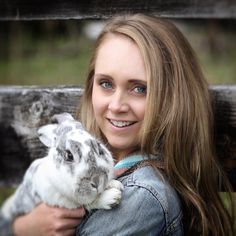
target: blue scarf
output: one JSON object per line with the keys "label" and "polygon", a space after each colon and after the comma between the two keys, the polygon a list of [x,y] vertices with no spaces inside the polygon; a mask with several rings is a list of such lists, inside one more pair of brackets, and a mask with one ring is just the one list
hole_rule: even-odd
{"label": "blue scarf", "polygon": [[147,156],[144,156],[140,154],[136,154],[138,155],[132,155],[125,158],[120,161],[116,164],[115,164],[114,168],[115,176],[117,177],[119,176],[132,167],[140,162],[144,160],[148,160]]}

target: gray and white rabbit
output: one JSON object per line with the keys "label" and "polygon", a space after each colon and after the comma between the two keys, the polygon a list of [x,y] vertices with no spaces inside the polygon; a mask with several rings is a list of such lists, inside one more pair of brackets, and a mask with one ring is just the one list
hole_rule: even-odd
{"label": "gray and white rabbit", "polygon": [[9,197],[3,205],[0,213],[3,218],[8,219],[12,219],[16,216],[30,212],[35,206],[41,202],[54,206],[69,208],[77,208],[82,206],[89,210],[92,209],[110,209],[120,202],[123,186],[119,181],[113,179],[113,160],[112,156],[106,147],[91,135],[82,127],[81,123],[73,119],[71,115],[67,113],[62,113],[53,117],[59,123],[48,124],[38,129],[39,139],[50,149],[46,157],[34,160],[26,172],[23,180],[13,195]]}

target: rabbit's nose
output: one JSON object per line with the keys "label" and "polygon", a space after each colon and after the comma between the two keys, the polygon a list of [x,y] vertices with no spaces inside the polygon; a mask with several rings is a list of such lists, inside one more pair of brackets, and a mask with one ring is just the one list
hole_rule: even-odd
{"label": "rabbit's nose", "polygon": [[99,189],[99,181],[91,181],[91,187],[97,190]]}
{"label": "rabbit's nose", "polygon": [[99,185],[99,177],[97,176],[93,178],[91,182],[91,185],[92,187],[97,189]]}

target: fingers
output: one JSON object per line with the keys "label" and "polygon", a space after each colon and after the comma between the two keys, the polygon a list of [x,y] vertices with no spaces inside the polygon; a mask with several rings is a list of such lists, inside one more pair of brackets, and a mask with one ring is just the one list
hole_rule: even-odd
{"label": "fingers", "polygon": [[52,234],[55,236],[74,236],[76,234],[76,230],[74,229],[70,229],[68,230],[62,231]]}
{"label": "fingers", "polygon": [[81,223],[82,219],[82,218],[78,219],[63,219],[55,221],[54,226],[55,230],[59,231],[64,230],[75,228]]}
{"label": "fingers", "polygon": [[56,215],[56,217],[61,218],[77,218],[75,219],[83,218],[85,216],[85,212],[86,213],[84,208],[72,209],[61,208],[53,207]]}
{"label": "fingers", "polygon": [[85,214],[85,210],[84,208],[72,209],[61,208],[49,206],[45,204],[40,204],[38,208],[39,212],[36,212],[39,220],[38,219],[37,224],[42,231],[43,233],[39,235],[41,235],[46,236],[44,235],[66,236],[75,235],[75,231],[77,226],[81,223]]}
{"label": "fingers", "polygon": [[[52,232],[55,232],[55,235],[60,236],[60,235],[65,236],[70,236],[75,235],[76,229],[76,228],[81,222],[83,218],[81,217],[78,217],[78,214],[75,214],[77,211],[76,212],[72,211],[71,214],[64,209],[60,209],[60,214],[58,214],[56,218],[55,217],[52,226]],[[81,216],[81,210],[77,212],[79,213],[79,216]],[[65,216],[67,217],[62,217]]]}
{"label": "fingers", "polygon": [[76,234],[76,230],[74,229],[70,229],[65,231],[64,230],[63,234],[60,235],[64,236],[74,236]]}
{"label": "fingers", "polygon": [[76,228],[81,222],[85,214],[85,210],[83,208],[73,209],[72,210],[63,208],[53,207],[47,205],[42,203],[32,210],[30,213],[20,217],[17,217],[13,223],[13,229],[16,235],[39,236],[52,236],[50,235],[59,236],[70,236],[75,235]]}

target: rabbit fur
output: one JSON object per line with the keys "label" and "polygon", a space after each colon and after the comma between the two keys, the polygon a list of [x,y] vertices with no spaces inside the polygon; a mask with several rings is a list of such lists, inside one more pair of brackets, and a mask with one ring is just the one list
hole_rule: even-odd
{"label": "rabbit fur", "polygon": [[110,209],[120,202],[123,186],[119,181],[113,179],[113,157],[105,146],[86,131],[81,124],[81,123],[73,119],[71,115],[66,113],[54,115],[53,119],[59,123],[48,124],[38,129],[39,139],[50,149],[46,157],[38,159],[32,162],[25,174],[22,182],[18,187],[13,195],[8,198],[1,208],[1,213],[4,218],[8,219],[12,219],[16,216],[30,212],[35,206],[41,202],[47,203],[49,205],[68,208],[70,209],[82,206],[89,210],[94,209]]}

